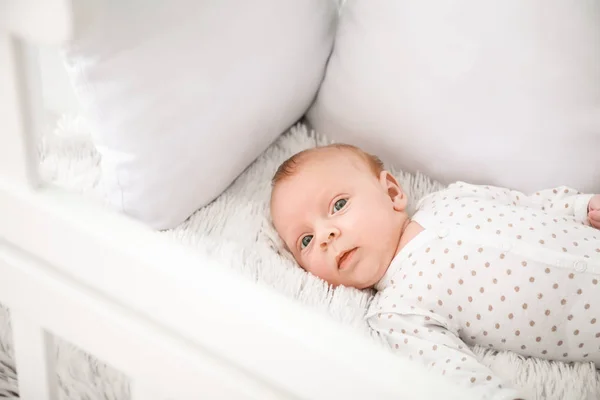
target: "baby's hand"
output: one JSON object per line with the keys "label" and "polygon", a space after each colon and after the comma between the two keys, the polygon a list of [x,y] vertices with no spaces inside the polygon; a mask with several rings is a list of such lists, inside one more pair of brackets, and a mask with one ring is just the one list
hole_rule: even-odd
{"label": "baby's hand", "polygon": [[588,207],[588,219],[591,225],[596,228],[600,230],[600,193],[591,198]]}

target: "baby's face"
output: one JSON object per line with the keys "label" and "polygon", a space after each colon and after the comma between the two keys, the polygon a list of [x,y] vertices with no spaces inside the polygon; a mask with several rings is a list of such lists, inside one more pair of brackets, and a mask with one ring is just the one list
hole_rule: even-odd
{"label": "baby's face", "polygon": [[272,195],[271,204],[272,218],[276,229],[299,264],[306,270],[335,286],[341,285],[363,289],[372,286],[381,279],[395,255],[403,225],[407,218],[405,211],[406,199],[394,178],[388,172],[382,172],[379,177],[375,176],[365,161],[354,153],[332,149],[325,150],[302,161],[295,173],[277,183]]}

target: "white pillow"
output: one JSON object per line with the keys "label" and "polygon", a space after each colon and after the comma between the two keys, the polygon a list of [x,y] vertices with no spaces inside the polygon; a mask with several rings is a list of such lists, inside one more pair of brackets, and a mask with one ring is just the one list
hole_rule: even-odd
{"label": "white pillow", "polygon": [[92,122],[95,142],[102,155],[103,182],[107,187],[111,203],[118,209],[158,229],[171,228],[216,197],[276,138],[306,112],[318,89],[332,45],[337,12],[336,4],[330,0],[223,0],[210,2],[191,0],[127,0],[111,1],[95,0],[92,22],[75,41],[67,46],[64,53],[70,77],[87,116]]}
{"label": "white pillow", "polygon": [[409,171],[419,170],[445,183],[460,180],[498,185],[528,191],[565,184],[587,192],[600,192],[600,3],[557,0],[508,0],[493,2],[474,0],[437,1],[349,0],[342,9],[334,49],[316,102],[309,114],[309,120],[316,129],[337,141],[355,144],[380,155],[383,159]]}

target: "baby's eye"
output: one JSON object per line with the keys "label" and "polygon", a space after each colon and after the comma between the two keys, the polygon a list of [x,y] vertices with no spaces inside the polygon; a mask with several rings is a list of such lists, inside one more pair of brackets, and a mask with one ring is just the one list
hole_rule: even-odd
{"label": "baby's eye", "polygon": [[307,247],[310,243],[313,237],[313,235],[305,235],[301,240],[301,249],[303,249]]}
{"label": "baby's eye", "polygon": [[347,199],[341,199],[336,201],[333,207],[333,211],[334,213],[341,210],[346,204],[347,203]]}

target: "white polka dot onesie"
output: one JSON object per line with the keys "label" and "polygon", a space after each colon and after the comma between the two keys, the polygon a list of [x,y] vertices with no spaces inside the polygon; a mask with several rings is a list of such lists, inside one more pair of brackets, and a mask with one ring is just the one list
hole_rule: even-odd
{"label": "white polka dot onesie", "polygon": [[378,291],[366,315],[371,327],[386,337],[393,348],[410,358],[419,361],[473,390],[483,398],[513,399],[519,397],[518,392],[505,386],[488,368],[478,363],[468,346],[479,345],[500,350],[510,350],[528,356],[567,361],[591,361],[600,369],[600,231],[590,226],[587,220],[587,207],[592,195],[584,195],[565,187],[539,192],[529,196],[502,188],[471,185],[459,182],[442,191],[431,194],[420,201],[413,219],[425,228],[397,254],[382,280],[375,287]]}

